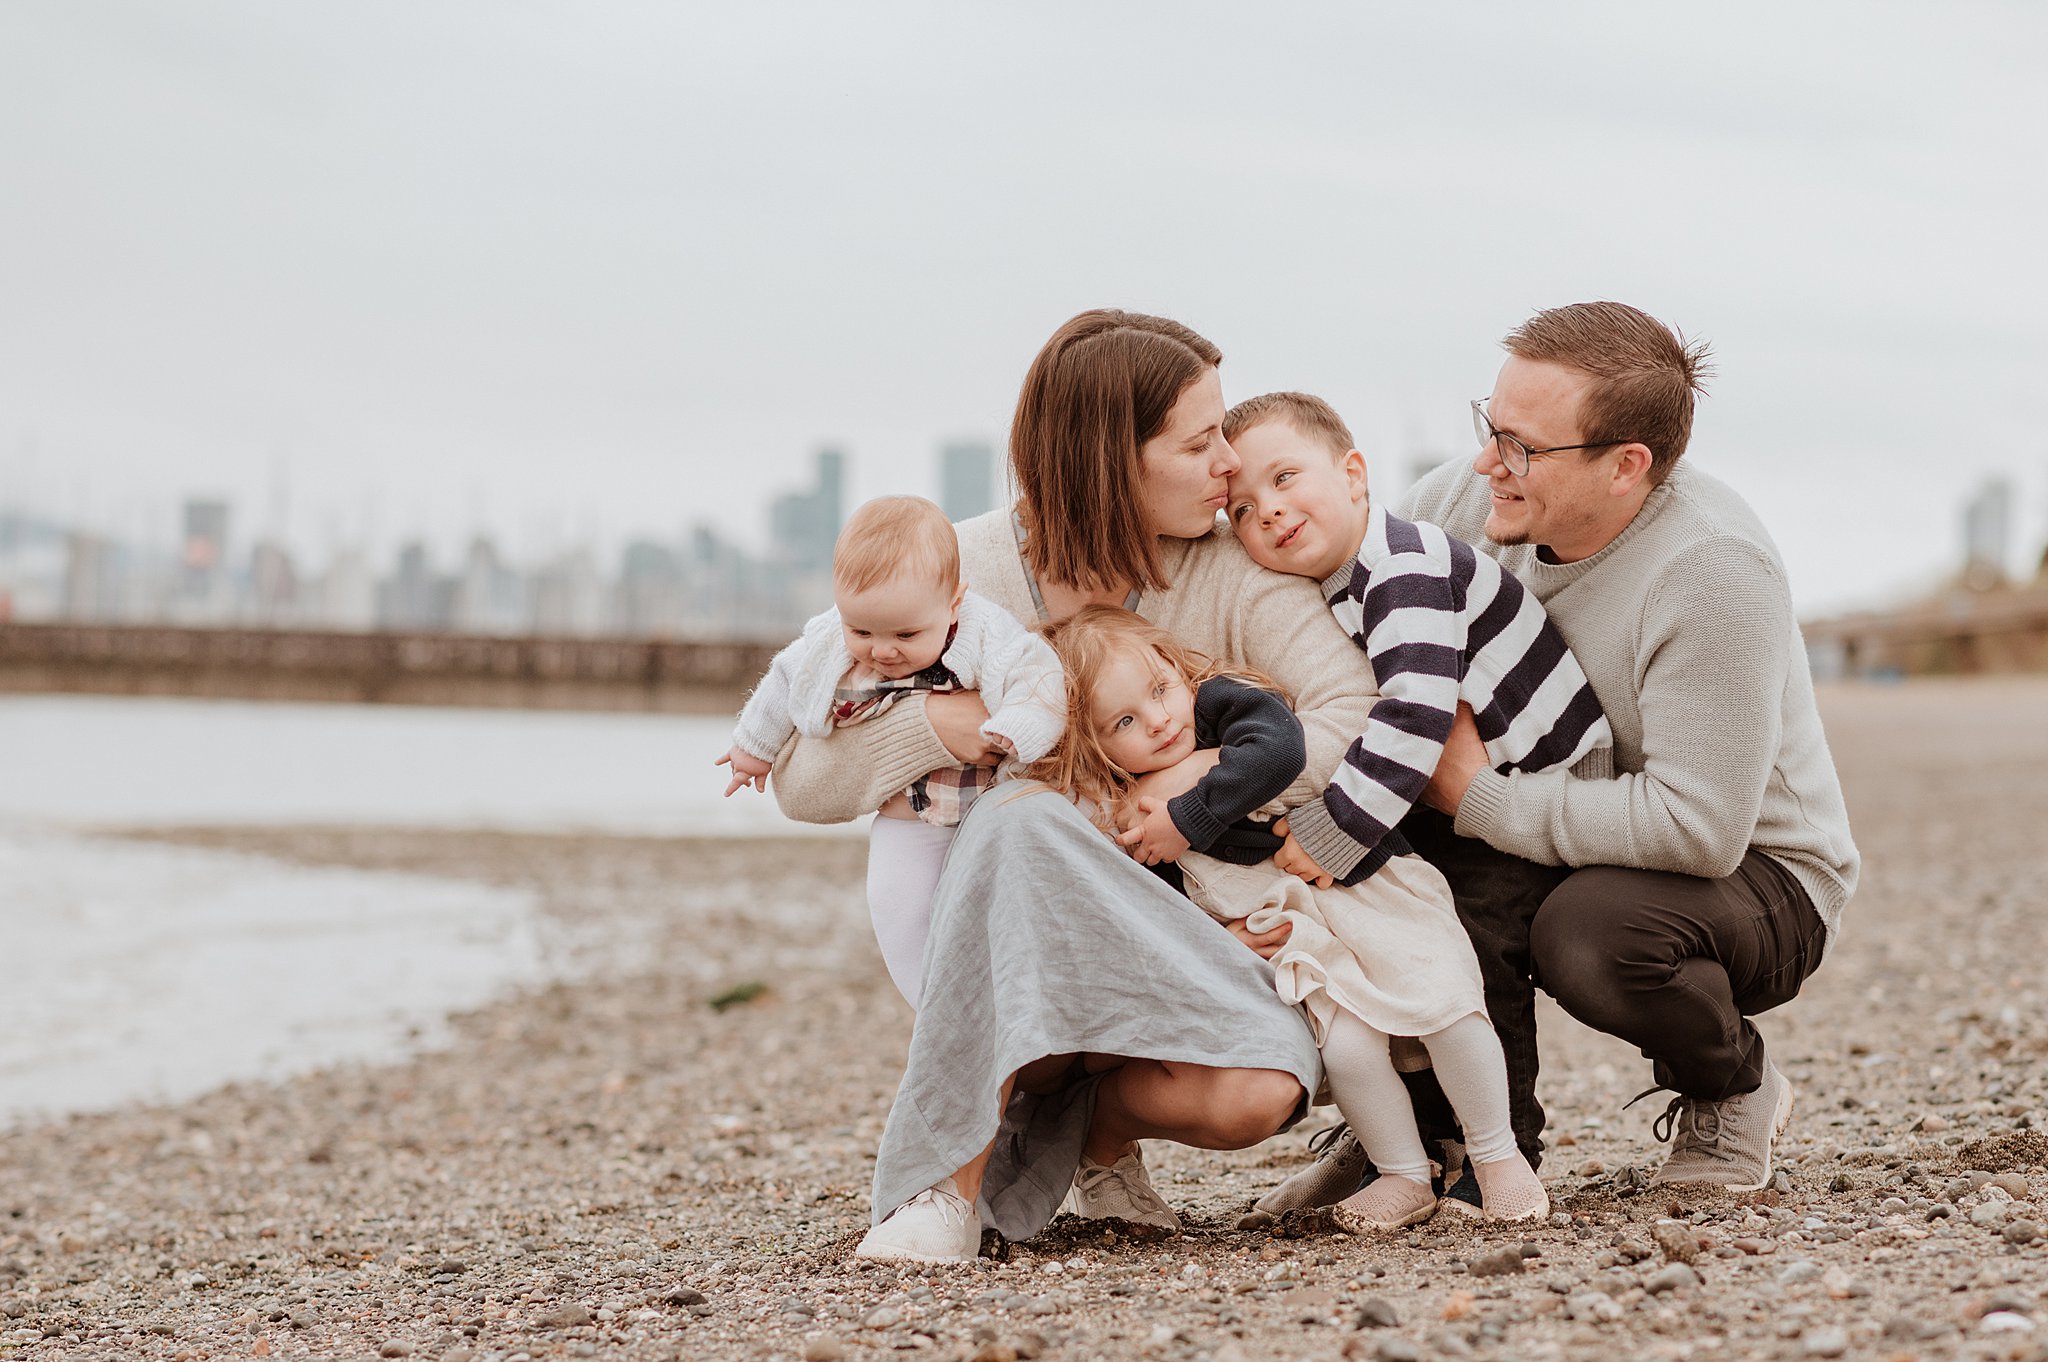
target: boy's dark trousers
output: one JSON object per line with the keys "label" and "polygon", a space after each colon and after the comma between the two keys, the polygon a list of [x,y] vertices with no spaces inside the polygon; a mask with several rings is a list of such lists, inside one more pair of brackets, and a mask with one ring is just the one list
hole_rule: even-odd
{"label": "boy's dark trousers", "polygon": [[[1543,866],[1495,849],[1481,840],[1456,836],[1450,817],[1418,804],[1398,827],[1415,851],[1445,875],[1479,963],[1486,1007],[1505,1054],[1512,1133],[1533,1169],[1541,1164],[1545,1115],[1535,1093],[1539,1066],[1530,925],[1548,895],[1573,873],[1571,868]],[[1405,1074],[1425,1147],[1434,1152],[1442,1140],[1460,1138],[1458,1121],[1432,1069]]]}

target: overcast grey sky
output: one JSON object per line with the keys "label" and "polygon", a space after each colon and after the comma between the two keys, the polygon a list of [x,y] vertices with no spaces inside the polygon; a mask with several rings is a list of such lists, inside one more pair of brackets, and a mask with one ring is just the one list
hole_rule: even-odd
{"label": "overcast grey sky", "polygon": [[933,490],[940,439],[1002,435],[1024,367],[1046,333],[1080,308],[1115,304],[1174,315],[1222,346],[1227,397],[1288,385],[1324,393],[1350,418],[1390,491],[1418,450],[1466,451],[1465,400],[1490,389],[1499,335],[1533,309],[1597,296],[1629,300],[1715,343],[1721,368],[1688,456],[1741,488],[1775,530],[1809,611],[1922,585],[1957,557],[1959,501],[1995,473],[2019,482],[2028,551],[2048,532],[2048,447],[2040,428],[2044,340],[2048,10],[2034,4],[959,4],[111,3],[17,0],[0,7],[0,495],[125,533],[168,532],[181,493],[216,490],[236,499],[242,538],[277,515],[276,470],[286,470],[289,528],[304,545],[425,531],[449,552],[481,523],[524,553],[707,522],[758,548],[768,496],[799,484],[820,441],[849,451],[856,495]]}

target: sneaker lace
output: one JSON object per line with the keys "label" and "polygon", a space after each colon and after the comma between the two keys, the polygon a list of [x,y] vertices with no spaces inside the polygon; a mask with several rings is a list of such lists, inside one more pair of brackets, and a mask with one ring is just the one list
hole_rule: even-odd
{"label": "sneaker lace", "polygon": [[945,1192],[942,1188],[932,1186],[911,1199],[903,1209],[922,1203],[932,1205],[951,1228],[963,1225],[972,1209],[961,1196]]}
{"label": "sneaker lace", "polygon": [[[1663,1113],[1652,1122],[1652,1134],[1661,1143],[1673,1143],[1674,1132],[1684,1138],[1691,1150],[1707,1157],[1725,1160],[1732,1156],[1725,1146],[1728,1133],[1718,1104],[1674,1094]],[[1623,1109],[1645,1096],[1662,1089],[1652,1088],[1632,1099]]]}
{"label": "sneaker lace", "polygon": [[1316,1132],[1308,1141],[1308,1150],[1319,1158],[1326,1156],[1349,1129],[1348,1124],[1341,1122]]}

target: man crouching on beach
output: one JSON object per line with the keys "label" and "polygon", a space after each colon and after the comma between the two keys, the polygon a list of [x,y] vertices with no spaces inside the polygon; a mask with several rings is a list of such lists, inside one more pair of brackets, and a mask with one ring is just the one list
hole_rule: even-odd
{"label": "man crouching on beach", "polygon": [[[1655,1129],[1671,1146],[1655,1181],[1757,1189],[1771,1178],[1773,1144],[1789,1122],[1794,1096],[1749,1017],[1788,1002],[1821,961],[1856,883],[1860,861],[1820,719],[1781,556],[1754,511],[1726,484],[1682,461],[1707,352],[1635,308],[1604,301],[1542,311],[1511,333],[1491,397],[1471,403],[1478,455],[1444,464],[1411,489],[1398,514],[1432,522],[1494,556],[1541,600],[1587,674],[1615,733],[1613,778],[1491,769],[1470,714],[1462,711],[1424,800],[1401,828],[1413,847],[1445,872],[1482,963],[1488,1007],[1507,1052],[1517,1141],[1540,1158],[1533,985],[1540,984],[1577,1020],[1640,1047],[1672,1101]],[[1259,1201],[1254,1216],[1338,1200],[1355,1189],[1363,1156],[1346,1133],[1317,1162]]]}

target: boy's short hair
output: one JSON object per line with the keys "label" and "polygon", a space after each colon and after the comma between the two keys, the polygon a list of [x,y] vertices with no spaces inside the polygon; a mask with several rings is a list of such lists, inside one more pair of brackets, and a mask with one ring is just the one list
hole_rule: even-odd
{"label": "boy's short hair", "polygon": [[1333,456],[1341,456],[1356,446],[1353,436],[1334,408],[1321,398],[1306,393],[1284,391],[1264,394],[1238,403],[1226,413],[1222,431],[1226,441],[1233,441],[1244,432],[1274,419],[1285,419],[1302,435],[1327,443]]}
{"label": "boy's short hair", "polygon": [[833,564],[835,585],[859,593],[911,573],[951,590],[960,582],[960,555],[956,532],[939,506],[924,497],[899,495],[876,498],[861,505],[849,517],[836,542]]}

